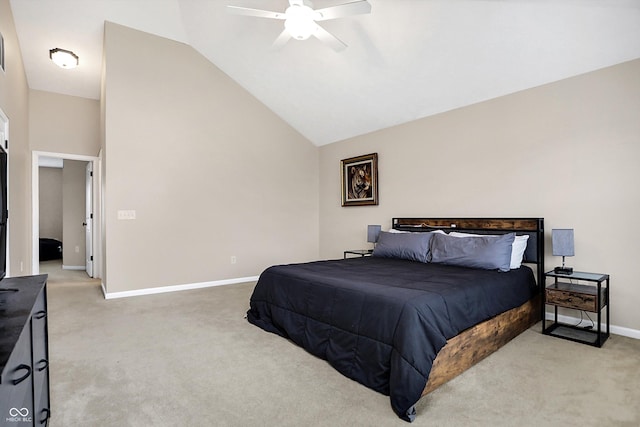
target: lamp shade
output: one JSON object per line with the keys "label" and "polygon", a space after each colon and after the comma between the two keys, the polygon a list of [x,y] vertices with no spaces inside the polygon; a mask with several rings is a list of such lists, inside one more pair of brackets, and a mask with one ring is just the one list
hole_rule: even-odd
{"label": "lamp shade", "polygon": [[367,232],[367,242],[372,243],[376,243],[378,239],[379,235],[381,231],[381,225],[368,225]]}
{"label": "lamp shade", "polygon": [[554,256],[574,256],[574,229],[552,229],[552,250]]}

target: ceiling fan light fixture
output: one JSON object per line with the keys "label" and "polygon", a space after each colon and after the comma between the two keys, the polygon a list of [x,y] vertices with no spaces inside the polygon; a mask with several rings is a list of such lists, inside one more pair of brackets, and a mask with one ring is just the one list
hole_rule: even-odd
{"label": "ceiling fan light fixture", "polygon": [[305,40],[315,33],[317,26],[314,20],[315,14],[314,10],[308,6],[303,4],[302,5],[294,4],[286,9],[285,13],[286,19],[284,25],[287,30],[292,37],[298,40]]}
{"label": "ceiling fan light fixture", "polygon": [[299,40],[305,40],[313,36],[337,52],[344,50],[347,45],[316,22],[336,19],[354,15],[367,14],[371,12],[371,6],[367,0],[351,0],[346,3],[314,10],[312,0],[289,0],[289,6],[284,12],[280,12],[229,5],[227,7],[228,12],[238,15],[284,20],[284,28],[272,45],[272,49],[280,49],[292,38]]}
{"label": "ceiling fan light fixture", "polygon": [[50,59],[57,65],[62,68],[71,69],[77,67],[79,63],[79,58],[76,54],[71,51],[58,48],[50,49],[49,53]]}

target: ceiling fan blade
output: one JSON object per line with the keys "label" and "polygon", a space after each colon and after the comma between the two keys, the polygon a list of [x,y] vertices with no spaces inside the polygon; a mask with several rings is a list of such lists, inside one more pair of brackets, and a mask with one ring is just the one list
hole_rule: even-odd
{"label": "ceiling fan blade", "polygon": [[314,20],[321,21],[344,17],[361,14],[366,14],[371,12],[371,5],[365,0],[359,0],[339,5],[315,10],[316,15],[319,17]]}
{"label": "ceiling fan blade", "polygon": [[262,18],[281,19],[281,20],[285,19],[285,14],[280,12],[276,12],[264,10],[248,8],[244,7],[228,5],[227,10],[229,13],[246,16],[260,17]]}
{"label": "ceiling fan blade", "polygon": [[291,37],[287,29],[284,29],[276,39],[272,45],[271,48],[273,50],[278,50],[282,48],[289,40]]}
{"label": "ceiling fan blade", "polygon": [[318,25],[316,30],[313,35],[324,43],[331,47],[331,48],[337,52],[344,50],[347,46],[346,44],[330,33],[320,26]]}

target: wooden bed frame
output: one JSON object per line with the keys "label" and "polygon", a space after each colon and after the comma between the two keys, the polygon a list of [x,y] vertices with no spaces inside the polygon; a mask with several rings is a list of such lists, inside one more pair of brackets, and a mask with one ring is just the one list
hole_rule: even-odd
{"label": "wooden bed frame", "polygon": [[[540,291],[535,297],[519,307],[512,309],[468,329],[448,341],[438,354],[433,364],[428,381],[421,395],[423,396],[452,379],[494,352],[541,319],[542,311]],[[498,234],[514,232],[519,235],[526,234],[530,235],[523,262],[537,265],[536,271],[539,287],[544,274],[544,219],[538,218],[393,218],[393,229],[408,231],[431,231],[438,228],[447,231],[459,231],[480,234]]]}

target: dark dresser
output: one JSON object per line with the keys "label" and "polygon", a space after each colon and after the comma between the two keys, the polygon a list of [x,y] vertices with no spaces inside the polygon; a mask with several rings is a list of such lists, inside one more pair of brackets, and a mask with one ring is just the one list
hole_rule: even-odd
{"label": "dark dresser", "polygon": [[47,426],[50,416],[49,375],[47,314],[46,283],[47,275],[4,278],[0,284],[0,426],[14,426],[18,427],[35,426]]}

